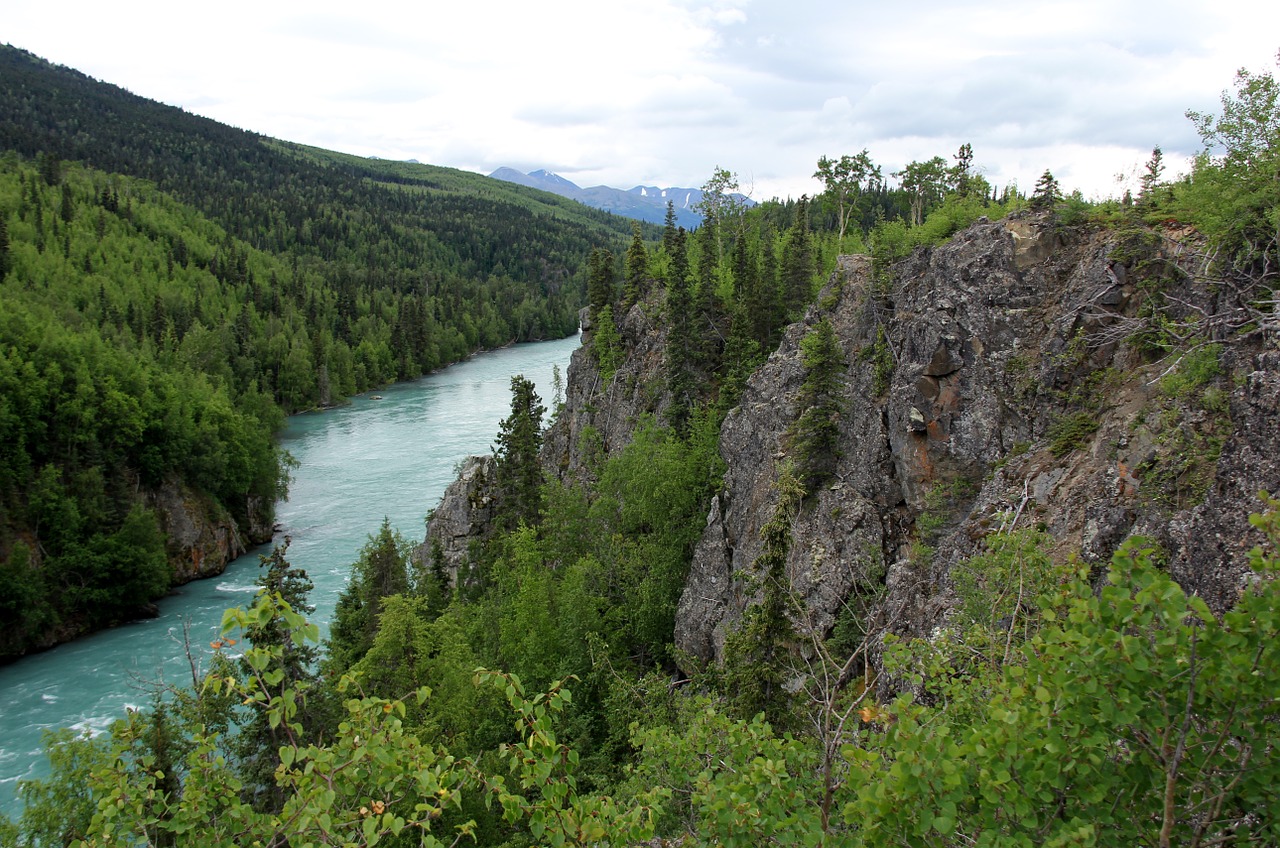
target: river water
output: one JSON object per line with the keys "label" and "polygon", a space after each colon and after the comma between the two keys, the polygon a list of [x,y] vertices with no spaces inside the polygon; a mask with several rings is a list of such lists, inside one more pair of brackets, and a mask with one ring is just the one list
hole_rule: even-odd
{"label": "river water", "polygon": [[[354,399],[348,407],[290,417],[279,441],[298,461],[288,500],[278,506],[278,539],[290,535],[289,562],[306,570],[316,584],[310,599],[317,609],[312,620],[326,626],[360,549],[386,518],[409,539],[422,539],[425,514],[437,504],[463,457],[490,452],[500,421],[510,413],[510,377],[518,373],[535,382],[546,407],[552,407],[554,365],[564,373],[581,337],[516,346],[482,354],[414,382],[398,384]],[[160,617],[121,625],[0,668],[0,811],[16,819],[19,813],[15,793],[18,780],[48,774],[40,737],[45,728],[71,727],[100,734],[130,706],[146,706],[150,701],[148,681],[191,682],[191,673],[182,643],[183,622],[189,622],[193,652],[206,668],[224,609],[251,603],[264,546],[233,561],[221,576],[187,584],[159,603]]]}

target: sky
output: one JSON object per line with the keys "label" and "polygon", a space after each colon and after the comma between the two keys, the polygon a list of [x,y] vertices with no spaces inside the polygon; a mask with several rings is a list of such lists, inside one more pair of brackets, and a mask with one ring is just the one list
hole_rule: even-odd
{"label": "sky", "polygon": [[1116,197],[1134,185],[1155,144],[1163,149],[1167,177],[1184,170],[1202,145],[1185,111],[1216,111],[1238,68],[1275,73],[1280,39],[1280,3],[1273,0],[1071,0],[1067,2],[796,0],[457,0],[174,3],[86,0],[5,0],[0,40],[152,99],[268,136],[359,155],[409,159],[489,174],[500,166],[551,170],[580,185],[699,187],[720,167],[735,173],[743,191],[758,200],[817,194],[816,160],[867,151],[887,176],[914,160],[953,156],[963,142],[973,144],[975,166],[998,188],[1014,182],[1028,192],[1047,168],[1065,189],[1093,198]]}

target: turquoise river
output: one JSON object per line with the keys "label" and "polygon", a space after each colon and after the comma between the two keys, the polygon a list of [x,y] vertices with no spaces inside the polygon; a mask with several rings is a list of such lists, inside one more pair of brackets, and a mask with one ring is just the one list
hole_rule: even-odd
{"label": "turquoise river", "polygon": [[[554,366],[564,373],[581,337],[574,336],[563,340],[519,345],[485,353],[414,382],[392,385],[341,408],[291,417],[279,441],[297,460],[288,500],[279,505],[277,540],[290,535],[289,562],[306,569],[316,585],[311,597],[317,611],[312,619],[326,625],[359,551],[386,516],[408,539],[422,539],[425,514],[436,505],[463,457],[490,452],[500,422],[510,411],[510,377],[521,373],[535,382],[547,408],[552,407]],[[131,706],[146,706],[155,681],[179,684],[192,680],[181,637],[188,621],[194,654],[206,666],[224,609],[250,602],[265,546],[236,559],[221,576],[186,584],[159,602],[159,618],[129,623],[0,667],[0,811],[16,819],[20,811],[15,792],[19,781],[48,773],[40,739],[47,728],[70,727],[98,735]]]}

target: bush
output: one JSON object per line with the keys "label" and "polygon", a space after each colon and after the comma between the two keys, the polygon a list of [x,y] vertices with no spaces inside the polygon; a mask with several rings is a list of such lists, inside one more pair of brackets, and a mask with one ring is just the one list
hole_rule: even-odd
{"label": "bush", "polygon": [[1061,457],[1084,446],[1088,439],[1099,427],[1097,416],[1089,412],[1078,412],[1060,418],[1051,424],[1047,434],[1050,441],[1050,449],[1055,457]]}

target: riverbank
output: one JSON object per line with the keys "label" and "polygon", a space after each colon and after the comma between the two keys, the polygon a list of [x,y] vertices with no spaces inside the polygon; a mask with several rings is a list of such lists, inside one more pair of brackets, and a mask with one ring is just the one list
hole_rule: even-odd
{"label": "riverbank", "polygon": [[[521,372],[534,381],[543,397],[550,397],[553,366],[565,370],[579,336],[554,341],[522,344],[485,353],[413,382],[393,384],[379,391],[384,400],[358,396],[341,409],[289,416],[279,441],[299,462],[288,499],[279,505],[277,539],[290,535],[289,562],[308,571],[315,584],[310,601],[317,607],[313,618],[324,630],[361,547],[386,516],[406,537],[421,538],[424,518],[452,479],[455,466],[468,455],[488,452],[510,405],[510,376]],[[160,616],[101,631],[0,668],[0,811],[14,817],[19,813],[14,792],[18,781],[47,774],[41,743],[42,730],[67,727],[100,734],[130,706],[145,706],[151,698],[151,681],[181,686],[192,678],[181,639],[184,625],[189,628],[198,664],[206,666],[224,609],[249,602],[257,588],[258,556],[271,550],[263,545],[234,560],[219,578],[190,582],[158,602]]]}

